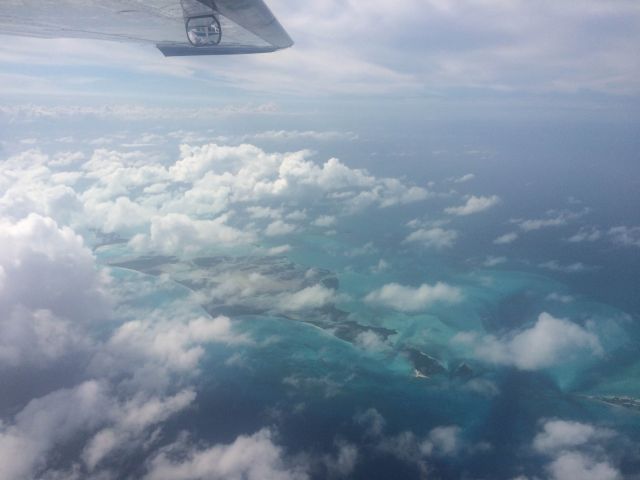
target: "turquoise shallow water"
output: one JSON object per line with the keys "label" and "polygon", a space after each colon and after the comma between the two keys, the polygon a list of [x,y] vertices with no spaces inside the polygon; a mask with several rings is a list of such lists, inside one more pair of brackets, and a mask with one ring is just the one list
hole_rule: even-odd
{"label": "turquoise shallow water", "polygon": [[[510,265],[489,269],[442,257],[437,253],[387,248],[374,242],[365,253],[351,254],[359,243],[337,231],[336,235],[303,235],[286,239],[293,249],[284,256],[301,272],[322,268],[337,279],[335,307],[360,326],[387,329],[394,332],[371,349],[340,336],[329,326],[318,326],[316,316],[290,318],[272,313],[232,315],[234,330],[252,339],[251,345],[209,345],[199,376],[197,409],[183,414],[176,425],[187,426],[200,438],[216,442],[233,440],[237,435],[256,431],[268,424],[277,430],[281,441],[291,452],[331,452],[337,437],[360,446],[362,461],[352,478],[390,478],[402,471],[405,478],[419,477],[419,468],[382,453],[355,418],[372,407],[386,419],[385,433],[390,437],[409,430],[419,437],[440,426],[459,426],[466,453],[455,458],[431,458],[429,468],[446,478],[457,478],[471,471],[480,477],[507,478],[523,472],[539,470],[540,459],[525,451],[543,419],[559,418],[605,425],[637,440],[640,415],[637,411],[602,401],[602,397],[640,395],[640,366],[636,352],[638,329],[630,314],[575,292],[568,283]],[[462,331],[503,339],[532,326],[543,311],[587,328],[600,339],[603,355],[580,354],[551,367],[528,371],[479,359],[473,347],[453,340]],[[114,267],[112,276],[138,293],[129,300],[129,305],[144,309],[175,308],[176,302],[196,316],[205,313],[192,297],[190,289],[172,282],[172,273],[159,277]],[[401,312],[365,302],[365,295],[391,281],[414,286],[443,281],[460,288],[461,301],[451,304],[436,302],[419,312]],[[417,376],[409,348],[434,357],[447,371],[424,379]],[[121,246],[100,249],[101,261],[112,262],[127,251]],[[472,369],[468,377],[458,377],[453,373],[462,362]],[[187,275],[189,269],[178,264],[166,268],[175,275]],[[258,256],[246,259],[245,269],[259,263]],[[388,263],[386,269],[376,270],[380,257]],[[242,252],[223,252],[228,256],[242,257]],[[571,295],[571,301],[558,301],[561,296]]]}
{"label": "turquoise shallow water", "polygon": [[[199,316],[228,315],[233,333],[248,341],[205,341],[196,368],[170,372],[171,379],[146,394],[172,394],[185,387],[197,392],[192,405],[145,433],[137,450],[112,456],[117,478],[143,478],[153,454],[187,435],[194,448],[206,448],[269,428],[286,461],[300,457],[311,466],[311,480],[331,479],[325,462],[335,462],[340,445],[354,445],[359,453],[354,469],[345,477],[360,480],[419,479],[548,480],[550,462],[565,450],[579,451],[591,462],[610,462],[626,480],[640,476],[640,310],[638,245],[616,243],[610,228],[640,226],[639,141],[637,122],[609,122],[606,111],[588,108],[594,123],[577,120],[581,112],[566,113],[562,120],[521,118],[487,118],[480,103],[471,118],[455,121],[424,110],[422,101],[400,116],[392,99],[373,112],[349,103],[340,114],[295,108],[293,104],[253,119],[241,112],[207,120],[175,120],[173,126],[111,119],[98,122],[43,118],[4,126],[0,147],[7,156],[38,147],[50,155],[51,173],[77,169],[78,181],[64,174],[40,186],[39,179],[48,176],[42,164],[29,174],[8,175],[7,186],[23,177],[32,183],[25,191],[25,210],[52,201],[46,215],[54,215],[66,205],[65,182],[78,194],[78,201],[57,220],[60,227],[78,215],[78,231],[89,244],[94,236],[124,242],[96,248],[99,264],[110,265],[113,317],[97,325],[96,343],[107,343],[122,321],[171,322],[174,327]],[[248,141],[264,147],[266,154],[312,148],[320,153],[310,158],[319,169],[328,158],[337,157],[351,168],[365,168],[378,179],[387,176],[430,190],[424,201],[383,207],[375,201],[361,211],[351,210],[346,190],[333,196],[305,184],[299,191],[249,200],[232,190],[229,205],[211,205],[220,185],[214,182],[188,198],[197,204],[173,204],[158,183],[146,193],[147,166],[173,165],[180,156],[177,143],[202,144],[227,140],[232,144]],[[229,225],[251,234],[252,244],[218,245],[214,230],[177,232],[182,248],[150,242],[144,259],[123,238],[136,233],[150,234],[150,218],[136,219],[136,209],[125,212],[123,228],[113,226],[110,204],[95,212],[83,191],[95,182],[105,187],[104,201],[123,196],[158,208],[142,215],[186,214],[194,220],[209,220],[227,212]],[[37,374],[21,369],[7,379],[21,388],[2,388],[1,434],[10,431],[19,406],[60,388],[71,388],[83,381],[92,352]],[[411,288],[443,282],[459,290],[460,302],[430,302],[412,312],[364,301],[368,294],[394,282]],[[559,344],[547,365],[524,366],[515,362],[531,345],[508,350],[514,337],[532,330],[543,312],[575,326],[541,342]],[[585,444],[558,447],[551,455],[534,450],[534,439],[549,420],[579,422],[600,432]],[[78,149],[88,161],[98,150],[123,151],[122,172],[109,181],[110,174],[79,163],[54,165],[58,154]],[[356,132],[357,140],[258,140],[252,133],[283,128],[309,133],[330,130]],[[412,230],[435,227],[456,232],[455,241],[440,248],[405,241]],[[286,295],[320,284],[331,299],[320,307],[287,309],[296,299]],[[265,229],[273,219],[251,215],[250,207],[274,208],[297,229],[289,234],[268,236]],[[499,196],[500,202],[488,210],[465,216],[452,215],[445,209],[463,204],[471,196]],[[67,468],[82,460],[85,437],[51,453],[53,463]],[[458,434],[455,452],[429,451],[430,434],[439,427]],[[146,357],[127,351],[125,369],[106,369],[105,376],[137,374]],[[126,378],[112,392],[122,403],[139,397]],[[559,218],[555,225],[524,232],[522,219],[545,220]],[[168,175],[165,192],[184,192],[194,185]],[[385,423],[375,435],[362,419],[374,410]],[[598,232],[599,239],[575,243],[568,240],[579,231]],[[493,240],[509,232],[519,233],[516,242],[499,246]],[[312,222],[325,214],[337,217],[327,229]],[[285,254],[269,257],[267,248],[290,246]],[[88,226],[117,230],[113,236],[87,230]],[[570,333],[583,342],[579,349],[564,341]],[[143,349],[156,339],[144,336],[137,346]],[[142,146],[137,138],[151,133],[151,143]],[[474,179],[460,184],[456,180],[470,173]],[[503,359],[488,358],[502,349]]]}
{"label": "turquoise shallow water", "polygon": [[[633,224],[639,219],[629,200],[630,184],[614,192],[599,188],[599,180],[623,176],[600,164],[590,176],[570,175],[556,150],[531,160],[541,147],[529,138],[530,153],[521,160],[522,142],[506,153],[485,159],[424,159],[424,144],[402,162],[377,166],[378,170],[401,173],[425,185],[437,171],[443,179],[473,171],[477,175],[471,187],[454,186],[459,192],[496,193],[503,201],[494,210],[459,219],[442,213],[454,201],[441,186],[443,195],[415,204],[371,209],[348,215],[334,203],[307,206],[307,218],[299,231],[282,236],[259,238],[253,246],[233,248],[214,246],[198,255],[215,258],[208,266],[194,265],[192,255],[160,268],[165,278],[113,268],[113,276],[128,283],[131,304],[142,309],[170,309],[176,302],[196,316],[205,312],[190,294],[199,288],[196,279],[220,282],[228,272],[260,272],[274,285],[290,280],[293,290],[325,281],[336,291],[330,307],[294,313],[280,311],[273,306],[281,290],[258,291],[238,298],[199,299],[213,315],[227,314],[235,331],[251,338],[252,344],[209,343],[197,377],[196,406],[179,415],[166,430],[167,439],[185,429],[202,442],[232,442],[239,434],[251,434],[267,426],[277,432],[277,441],[290,454],[335,455],[337,441],[350,442],[358,447],[359,460],[351,478],[366,480],[421,477],[420,466],[380,449],[380,439],[372,438],[355,418],[372,407],[386,420],[383,435],[388,441],[407,431],[422,442],[436,426],[458,426],[461,446],[456,455],[427,457],[429,478],[513,479],[522,474],[532,478],[547,478],[549,458],[534,451],[531,443],[547,419],[581,422],[618,433],[596,448],[600,460],[608,457],[627,478],[640,471],[635,445],[640,441],[640,410],[624,398],[640,399],[640,327],[637,289],[638,249],[617,247],[603,238],[600,242],[573,244],[566,240],[583,226],[595,225],[603,231],[616,224]],[[453,340],[462,332],[507,343],[517,334],[533,327],[542,313],[566,320],[598,338],[600,353],[583,348],[547,366],[526,370],[512,363],[494,363],[478,355],[476,345]],[[459,289],[462,298],[458,303],[435,302],[411,313],[365,302],[366,295],[391,282],[413,287],[442,281]],[[494,245],[495,237],[517,229],[514,218],[547,218],[549,209],[589,212],[563,226],[524,233],[512,245]],[[459,233],[455,244],[448,248],[427,248],[405,242],[413,221],[428,228],[436,224]],[[134,259],[138,255],[124,244],[97,249],[102,264]],[[582,262],[590,268],[572,273],[540,267],[552,259],[562,266]],[[416,377],[416,351],[429,356],[417,358],[436,371],[427,378]],[[327,230],[310,224],[320,214],[336,215],[337,223]],[[362,331],[376,332],[379,342],[366,346],[355,338]],[[278,257],[266,257],[266,249],[289,244],[290,250]],[[463,363],[472,371],[462,375],[455,374]],[[354,160],[375,170],[365,156]],[[490,268],[484,264],[488,258],[502,260]],[[638,178],[633,168],[625,174],[629,179]],[[240,211],[231,220],[243,225]],[[368,148],[381,148],[372,139]],[[327,478],[321,470],[314,478]],[[258,229],[267,225],[255,220]],[[460,139],[451,140],[458,149]]]}

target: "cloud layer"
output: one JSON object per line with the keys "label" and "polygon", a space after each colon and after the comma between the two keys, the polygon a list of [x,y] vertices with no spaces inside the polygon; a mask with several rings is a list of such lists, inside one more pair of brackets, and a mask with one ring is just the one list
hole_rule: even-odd
{"label": "cloud layer", "polygon": [[[195,254],[210,246],[247,245],[255,241],[259,234],[274,237],[291,234],[305,225],[307,213],[295,208],[283,208],[286,204],[315,202],[318,214],[312,225],[322,228],[334,226],[340,216],[350,215],[368,208],[386,208],[425,200],[430,194],[425,188],[404,183],[394,178],[377,178],[365,170],[350,168],[334,157],[321,164],[313,160],[310,152],[270,153],[252,145],[224,146],[213,144],[194,146],[183,144],[177,161],[167,166],[139,151],[95,150],[88,160],[81,154],[69,154],[61,162],[34,149],[8,159],[0,169],[0,183],[8,187],[0,200],[0,213],[11,218],[20,218],[30,212],[36,212],[81,229],[94,229],[131,238],[131,246],[137,250],[170,253],[187,251]],[[256,221],[248,222],[234,214],[238,209],[249,213]]]}

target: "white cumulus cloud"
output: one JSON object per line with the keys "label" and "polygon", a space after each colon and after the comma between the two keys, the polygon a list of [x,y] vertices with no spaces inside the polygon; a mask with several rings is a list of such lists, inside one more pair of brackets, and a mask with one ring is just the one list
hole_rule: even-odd
{"label": "white cumulus cloud", "polygon": [[509,244],[513,242],[518,239],[519,235],[515,232],[509,232],[494,239],[493,243],[498,245],[502,245]]}
{"label": "white cumulus cloud", "polygon": [[228,217],[224,215],[212,220],[197,220],[183,214],[174,213],[161,216],[152,217],[148,234],[139,234],[132,238],[130,245],[135,249],[140,251],[151,250],[157,250],[161,252],[170,254],[179,253],[197,253],[212,247],[245,244],[252,242],[255,238],[253,234],[244,232],[228,225],[227,221]]}
{"label": "white cumulus cloud", "polygon": [[495,195],[490,196],[470,196],[463,205],[455,207],[449,207],[445,208],[444,212],[452,215],[465,216],[485,211],[495,206],[500,203],[500,198]]}
{"label": "white cumulus cloud", "polygon": [[611,241],[615,244],[623,246],[629,246],[640,247],[640,227],[635,226],[631,227],[627,226],[618,226],[610,229],[607,233]]}
{"label": "white cumulus cloud", "polygon": [[410,243],[415,243],[426,247],[439,249],[446,248],[453,246],[459,234],[455,230],[438,227],[432,228],[423,228],[410,233],[403,242]]}
{"label": "white cumulus cloud", "polygon": [[471,346],[477,358],[494,364],[514,366],[523,370],[535,370],[551,367],[572,359],[579,355],[603,355],[603,350],[598,337],[587,329],[568,320],[553,317],[547,313],[541,313],[532,327],[501,337],[490,335],[481,336],[473,333],[458,333],[453,340]]}
{"label": "white cumulus cloud", "polygon": [[590,443],[595,440],[607,439],[613,436],[613,432],[609,430],[594,427],[593,425],[579,422],[556,419],[552,419],[544,422],[542,431],[535,436],[533,443],[534,449],[540,452],[547,453],[553,453],[563,449],[572,448]]}
{"label": "white cumulus cloud", "polygon": [[145,480],[188,480],[206,478],[257,480],[305,480],[309,478],[306,466],[289,462],[282,448],[275,443],[273,432],[267,428],[250,435],[243,435],[236,438],[232,443],[203,447],[192,446],[183,441],[167,446],[151,459]]}
{"label": "white cumulus cloud", "polygon": [[606,448],[609,441],[617,436],[611,429],[598,427],[591,424],[561,419],[547,419],[541,425],[542,429],[534,438],[532,444],[534,450],[549,459],[545,468],[551,480],[572,480],[576,479],[595,480],[619,480],[623,477],[606,453]]}
{"label": "white cumulus cloud", "polygon": [[451,286],[445,283],[439,282],[433,285],[423,284],[418,287],[405,286],[395,283],[388,284],[370,293],[365,297],[365,301],[372,304],[382,305],[399,311],[412,312],[421,311],[438,302],[449,303],[456,303],[462,300],[462,294],[459,288]]}
{"label": "white cumulus cloud", "polygon": [[51,219],[32,214],[18,222],[0,219],[0,366],[35,362],[43,365],[87,344],[84,332],[92,322],[98,321],[107,315],[109,299],[106,289],[108,279],[97,269],[94,256],[84,243],[81,237],[68,227],[60,227]]}
{"label": "white cumulus cloud", "polygon": [[565,452],[556,457],[547,467],[552,480],[573,480],[577,479],[586,480],[619,480],[623,478],[618,470],[607,461],[598,461],[583,453],[569,451],[571,452]]}

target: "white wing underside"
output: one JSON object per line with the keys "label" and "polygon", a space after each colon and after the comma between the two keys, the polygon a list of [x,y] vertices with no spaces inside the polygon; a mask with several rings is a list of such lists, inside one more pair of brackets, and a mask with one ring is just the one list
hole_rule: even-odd
{"label": "white wing underside", "polygon": [[267,52],[289,47],[294,43],[262,0],[211,0],[183,0],[182,4],[189,2],[204,13],[213,12],[220,23],[222,35],[219,45],[195,47],[187,41],[185,29],[185,13],[180,0],[0,0],[0,33],[10,35],[50,38],[82,38],[155,44],[165,55],[205,55]]}

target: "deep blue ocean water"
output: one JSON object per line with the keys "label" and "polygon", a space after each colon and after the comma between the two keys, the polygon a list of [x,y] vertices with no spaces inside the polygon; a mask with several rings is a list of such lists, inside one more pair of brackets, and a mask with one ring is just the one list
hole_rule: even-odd
{"label": "deep blue ocean water", "polygon": [[[344,126],[360,135],[356,142],[328,142],[317,145],[315,158],[319,163],[334,155],[351,167],[364,168],[376,176],[392,176],[428,188],[435,194],[424,202],[368,210],[339,219],[331,233],[311,229],[274,240],[259,238],[259,246],[270,247],[285,243],[292,247],[283,257],[302,271],[322,268],[337,280],[335,308],[361,326],[393,331],[381,349],[365,349],[312,322],[313,318],[292,318],[271,312],[241,312],[231,315],[235,331],[247,334],[255,343],[247,346],[211,344],[197,374],[197,404],[168,422],[166,437],[186,429],[201,442],[226,443],[270,425],[277,433],[277,440],[291,455],[335,453],[337,440],[358,445],[359,459],[351,479],[422,478],[420,467],[382,448],[356,417],[373,408],[386,420],[384,434],[388,439],[410,431],[420,440],[440,426],[460,426],[460,454],[426,458],[429,478],[473,478],[496,479],[541,475],[548,460],[530,449],[543,421],[553,418],[581,422],[615,430],[621,436],[605,448],[623,474],[631,478],[640,472],[640,459],[628,445],[640,441],[640,410],[603,403],[603,396],[640,397],[640,248],[611,243],[606,233],[611,227],[640,225],[640,139],[628,125],[619,122],[521,121],[511,123],[492,119],[472,125],[434,121],[417,124],[406,118],[387,129],[393,117],[367,123],[355,114]],[[604,354],[581,355],[547,367],[528,370],[481,361],[470,347],[453,339],[461,331],[504,338],[531,327],[543,311],[596,332]],[[459,287],[463,299],[455,304],[437,303],[415,312],[401,312],[364,301],[368,293],[392,282],[415,287],[440,281]],[[179,298],[197,314],[205,314],[187,288],[150,275],[114,267],[111,275],[131,288],[128,305],[161,310]],[[459,232],[454,246],[442,249],[424,248],[403,241],[411,231],[407,223],[416,219],[426,225],[443,220],[442,226]],[[459,195],[499,195],[501,203],[489,211],[461,218],[444,215],[443,209],[459,202]],[[449,372],[429,378],[418,378],[406,349],[418,350],[437,359]],[[565,224],[527,232],[518,230],[517,219],[549,219],[562,212],[571,217]],[[97,249],[98,260],[105,266],[132,254],[123,244]],[[566,240],[583,228],[602,231],[600,241],[575,243]],[[462,362],[471,366],[474,383],[451,375]],[[323,128],[322,115],[296,121],[298,128]],[[514,230],[520,234],[516,242],[496,246],[494,238]],[[561,266],[584,264],[584,270],[572,272],[540,266],[552,261]],[[254,259],[239,249],[210,253],[246,257],[249,267]],[[458,185],[452,180],[472,172],[475,179]],[[257,141],[266,150],[282,150],[281,146]],[[294,141],[285,147],[289,151],[307,147]],[[310,215],[324,211],[322,205],[308,207]],[[486,265],[487,259],[505,257],[496,265]],[[134,476],[141,466],[133,462],[129,470]],[[377,271],[381,259],[389,266]],[[326,472],[320,469],[315,476],[322,479]]]}

